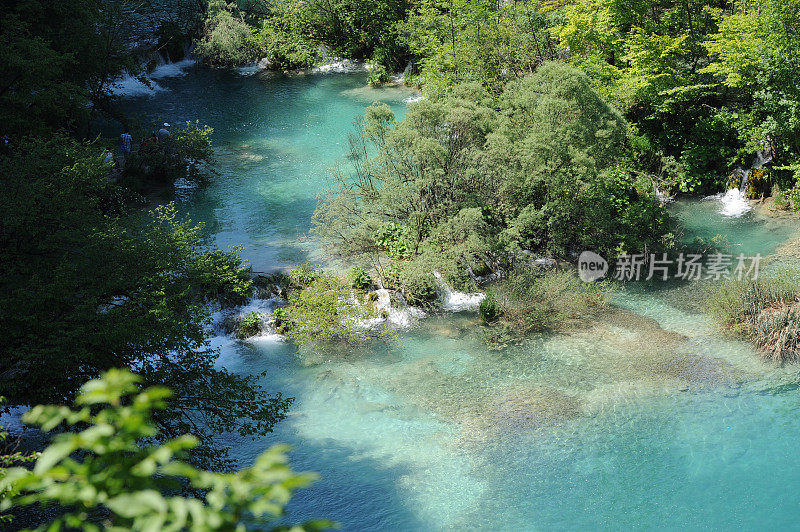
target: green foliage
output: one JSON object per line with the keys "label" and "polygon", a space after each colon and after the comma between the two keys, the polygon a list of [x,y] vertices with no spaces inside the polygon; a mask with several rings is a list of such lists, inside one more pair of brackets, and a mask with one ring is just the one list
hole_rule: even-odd
{"label": "green foliage", "polygon": [[187,122],[183,128],[174,128],[169,137],[159,140],[155,139],[156,135],[142,143],[139,150],[130,154],[127,158],[125,166],[125,175],[130,178],[166,183],[171,183],[180,178],[185,179],[188,183],[206,184],[214,174],[212,167],[214,163],[214,152],[211,140],[213,129],[206,125],[202,126],[197,122]]}
{"label": "green foliage", "polygon": [[289,293],[289,306],[285,308],[286,315],[280,315],[282,331],[300,345],[338,341],[357,343],[370,337],[369,330],[362,325],[364,321],[377,316],[373,305],[363,305],[358,300],[350,287],[337,277],[320,269],[312,270],[302,267],[290,273],[290,278],[302,280],[302,284],[298,283],[299,287]]}
{"label": "green foliage", "polygon": [[708,309],[722,325],[752,340],[765,358],[778,362],[800,360],[800,276],[795,272],[786,271],[769,277],[763,277],[756,280],[733,280],[716,285],[709,291],[707,302]]}
{"label": "green foliage", "polygon": [[493,291],[489,291],[481,302],[479,308],[479,314],[482,321],[486,324],[492,323],[498,320],[502,312],[502,311]]}
{"label": "green foliage", "polygon": [[0,18],[0,63],[3,67],[0,77],[0,137],[7,135],[15,141],[24,136],[46,134],[61,128],[84,135],[90,136],[91,121],[99,112],[116,119],[119,115],[114,108],[115,99],[111,91],[113,82],[124,70],[133,74],[141,72],[130,49],[124,29],[126,17],[146,16],[148,8],[144,3],[134,4],[117,0],[83,0],[79,2],[52,2],[40,0],[11,0],[4,2]]}
{"label": "green foliage", "polygon": [[432,93],[441,95],[449,93],[455,85],[467,81],[479,82],[493,91],[499,92],[507,81],[532,73],[541,63],[555,58],[555,50],[548,31],[550,20],[539,8],[539,2],[534,0],[511,2],[492,2],[484,0],[424,0],[413,3],[406,19],[397,24],[401,35],[421,70],[418,80]]}
{"label": "green foliage", "polygon": [[229,65],[242,64],[264,56],[269,60],[272,67],[283,70],[309,67],[325,53],[362,61],[371,60],[377,63],[385,74],[376,78],[385,77],[388,81],[388,72],[403,67],[407,52],[400,42],[396,26],[398,21],[404,19],[407,6],[407,0],[279,0],[262,4],[263,9],[248,9],[242,4],[229,4],[222,0],[211,0],[202,39],[197,45],[197,50],[210,64]]}
{"label": "green foliage", "polygon": [[784,210],[789,208],[791,204],[790,198],[787,197],[780,189],[779,185],[774,185],[772,189],[771,195],[773,199],[774,205],[779,209]]}
{"label": "green foliage", "polygon": [[371,287],[373,283],[368,273],[366,273],[362,267],[356,266],[349,271],[348,278],[350,287],[359,290],[365,290]]}
{"label": "green foliage", "polygon": [[391,80],[390,75],[385,66],[377,63],[370,72],[368,79],[368,84],[374,86],[378,86]]}
{"label": "green foliage", "polygon": [[787,197],[791,203],[791,206],[794,212],[800,211],[800,183],[794,186],[789,192]]}
{"label": "green foliage", "polygon": [[315,215],[316,231],[344,256],[367,255],[387,287],[401,289],[407,298],[425,302],[435,298],[434,270],[440,272],[446,281],[459,289],[475,282],[477,276],[508,269],[525,251],[565,258],[588,248],[611,255],[621,241],[630,249],[658,249],[668,246],[669,216],[653,194],[651,181],[621,168],[627,152],[627,128],[622,116],[593,92],[585,75],[563,64],[547,63],[532,76],[510,83],[498,100],[476,83],[456,86],[448,97],[427,99],[412,106],[399,125],[387,107],[378,104],[368,109],[360,134],[352,139],[353,174],[339,176],[339,186],[321,202]]}
{"label": "green foliage", "polygon": [[236,332],[236,336],[241,339],[245,339],[259,334],[261,331],[263,321],[263,317],[261,313],[253,311],[242,318],[238,328]]}
{"label": "green foliage", "polygon": [[[17,495],[17,490],[12,486],[7,486],[2,484],[4,478],[6,474],[7,468],[33,462],[39,457],[39,453],[23,453],[16,450],[13,442],[9,440],[9,433],[5,431],[3,426],[0,425],[0,525],[9,525],[13,520],[13,515],[7,513],[3,513],[2,507],[3,501]],[[5,398],[0,395],[0,408],[5,404]]]}
{"label": "green foliage", "polygon": [[282,307],[278,307],[273,310],[272,314],[272,319],[276,330],[281,333],[286,333],[289,329],[291,325],[291,319],[289,313],[286,308]]}
{"label": "green foliage", "polygon": [[396,259],[405,259],[410,257],[413,253],[412,244],[409,240],[410,232],[410,228],[406,225],[391,221],[386,223],[376,230],[375,235],[375,242],[377,246],[386,251],[389,256]]}
{"label": "green foliage", "polygon": [[253,290],[246,266],[236,253],[206,247],[199,226],[180,219],[171,204],[136,216],[126,215],[123,190],[109,182],[96,145],[79,143],[57,134],[48,140],[32,139],[13,145],[10,154],[0,158],[0,173],[5,193],[0,196],[0,206],[4,213],[0,227],[0,264],[6,273],[0,281],[0,328],[5,332],[0,362],[4,393],[12,404],[63,403],[72,399],[79,384],[112,367],[137,367],[148,385],[166,385],[175,390],[178,398],[159,418],[164,436],[182,434],[192,429],[205,443],[192,451],[197,461],[225,468],[225,453],[210,446],[212,433],[237,430],[246,435],[268,430],[284,416],[290,402],[279,395],[267,394],[254,378],[235,375],[215,364],[217,352],[208,347],[206,329],[211,297],[229,305],[243,301]]}
{"label": "green foliage", "polygon": [[313,39],[311,25],[306,14],[308,9],[307,3],[297,0],[284,0],[272,3],[270,16],[261,21],[254,34],[254,40],[260,51],[270,62],[273,68],[284,70],[303,68],[313,65],[317,58],[317,45]]}
{"label": "green foliage", "polygon": [[320,267],[311,265],[311,264],[307,262],[298,266],[289,272],[288,277],[292,287],[297,288],[304,288],[310,285],[324,274],[323,270]]}
{"label": "green foliage", "polygon": [[[647,148],[638,153],[641,168],[659,176],[671,190],[686,192],[717,191],[735,166],[749,166],[753,154],[766,139],[775,149],[776,161],[788,166],[798,160],[798,72],[795,66],[800,55],[797,22],[800,18],[800,1],[760,0],[749,2],[637,0],[629,3],[616,0],[576,0],[563,8],[563,21],[552,30],[570,61],[587,71],[597,89],[623,110],[647,140]],[[787,190],[793,185],[788,172],[776,172],[769,177]],[[661,164],[666,158],[676,164]]]}
{"label": "green foliage", "polygon": [[494,306],[499,309],[498,315],[502,318],[500,324],[486,336],[491,346],[499,347],[533,332],[540,332],[559,328],[570,321],[585,317],[594,311],[607,307],[612,287],[606,282],[584,283],[571,271],[558,271],[550,270],[543,272],[525,268],[516,270],[505,280],[497,284],[493,289]]}
{"label": "green foliage", "polygon": [[195,51],[209,64],[222,66],[239,65],[258,59],[258,49],[252,35],[252,31],[234,2],[230,4],[223,0],[210,0],[204,26],[202,38],[196,43]]}
{"label": "green foliage", "polygon": [[[233,473],[219,473],[197,469],[185,461],[188,451],[198,446],[198,439],[186,433],[157,444],[151,443],[158,434],[157,413],[164,411],[171,392],[163,387],[138,388],[143,380],[127,370],[112,370],[83,385],[75,400],[75,408],[60,406],[35,406],[23,418],[47,432],[66,425],[72,431],[56,433],[52,443],[39,456],[32,470],[20,467],[8,469],[0,480],[0,490],[10,490],[11,496],[0,502],[1,510],[32,505],[57,505],[63,509],[50,523],[41,525],[38,530],[59,530],[63,527],[79,530],[186,530],[197,531],[220,530],[246,530],[250,527],[283,529],[269,525],[281,516],[294,491],[310,484],[316,475],[295,473],[288,467],[285,446],[275,446],[260,455],[252,466]],[[319,530],[333,526],[329,521],[314,521],[297,526],[297,530]],[[198,496],[179,496],[180,489],[196,489]]]}

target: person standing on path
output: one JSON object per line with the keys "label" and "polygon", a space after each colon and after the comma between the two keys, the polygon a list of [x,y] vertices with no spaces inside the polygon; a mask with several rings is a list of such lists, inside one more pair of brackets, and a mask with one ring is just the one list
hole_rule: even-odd
{"label": "person standing on path", "polygon": [[170,133],[168,129],[170,126],[170,124],[165,122],[162,127],[158,130],[157,135],[158,141],[162,141],[165,140],[170,137]]}
{"label": "person standing on path", "polygon": [[129,129],[125,128],[124,132],[120,137],[121,139],[123,156],[126,156],[130,154],[132,149],[132,137],[130,133]]}

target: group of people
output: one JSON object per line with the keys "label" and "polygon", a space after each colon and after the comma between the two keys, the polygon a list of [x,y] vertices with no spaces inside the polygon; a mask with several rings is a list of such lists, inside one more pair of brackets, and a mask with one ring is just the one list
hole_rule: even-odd
{"label": "group of people", "polygon": [[[152,142],[160,142],[165,140],[170,137],[170,124],[165,122],[158,131],[154,131],[152,135],[141,144],[146,144]],[[122,146],[123,157],[125,157],[131,153],[133,144],[133,138],[128,128],[126,128],[120,137]]]}

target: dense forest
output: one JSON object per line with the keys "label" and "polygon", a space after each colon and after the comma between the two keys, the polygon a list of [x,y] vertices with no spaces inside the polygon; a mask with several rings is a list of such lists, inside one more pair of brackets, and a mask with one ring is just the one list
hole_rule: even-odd
{"label": "dense forest", "polygon": [[[374,299],[375,287],[390,290],[412,306],[432,307],[439,296],[439,278],[457,289],[490,290],[479,311],[496,345],[531,332],[557,328],[560,321],[608,306],[607,284],[585,285],[562,272],[532,273],[534,259],[571,267],[585,249],[609,258],[634,252],[661,253],[683,251],[682,228],[665,206],[664,197],[711,194],[740,186],[740,169],[749,170],[757,151],[769,149],[770,164],[751,174],[743,193],[751,199],[769,198],[779,210],[800,211],[800,0],[701,1],[697,0],[279,0],[130,2],[123,0],[82,0],[66,3],[14,0],[4,5],[0,33],[0,178],[2,182],[0,329],[4,331],[0,371],[0,390],[7,411],[39,405],[26,414],[26,421],[59,435],[40,457],[5,449],[1,467],[17,466],[0,475],[0,511],[48,503],[62,526],[88,529],[87,516],[101,528],[229,530],[257,517],[278,518],[292,491],[313,479],[288,470],[283,447],[268,452],[250,469],[239,470],[215,434],[263,435],[287,417],[293,399],[218,364],[206,330],[213,310],[246,304],[262,286],[236,248],[220,249],[170,203],[154,205],[147,195],[182,178],[202,186],[215,178],[213,130],[198,122],[184,123],[120,159],[105,155],[120,142],[102,133],[112,127],[146,139],[153,127],[125,114],[113,86],[125,74],[147,81],[147,48],[178,61],[188,50],[209,68],[230,68],[252,63],[277,72],[294,73],[336,58],[368,63],[371,86],[404,83],[422,92],[401,121],[385,103],[369,105],[350,139],[349,167],[339,170],[315,212],[313,233],[352,269],[343,277],[307,265],[265,281],[288,291],[288,305],[275,312],[274,325],[298,344],[324,350],[323,343],[386,340],[386,331],[363,333],[352,324],[377,316],[349,295]],[[763,340],[778,360],[800,357],[797,317],[790,313],[778,325],[750,319],[774,340]],[[726,291],[726,320],[747,327],[747,312],[796,298],[795,282],[782,280],[781,294],[766,303]],[[316,530],[332,525],[320,520],[303,525]]]}

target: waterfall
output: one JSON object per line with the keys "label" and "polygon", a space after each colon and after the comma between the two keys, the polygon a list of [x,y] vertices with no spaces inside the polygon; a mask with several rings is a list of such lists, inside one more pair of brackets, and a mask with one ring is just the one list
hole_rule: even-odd
{"label": "waterfall", "polygon": [[465,293],[456,291],[445,282],[440,272],[434,271],[433,274],[436,280],[443,308],[455,312],[470,310],[476,310],[486,295],[482,293]]}
{"label": "waterfall", "polygon": [[167,90],[156,82],[160,79],[186,75],[186,69],[195,64],[195,60],[191,56],[191,47],[187,47],[184,59],[174,62],[170,61],[169,55],[163,55],[156,50],[150,50],[140,56],[139,60],[142,65],[154,67],[145,77],[147,84],[138,78],[126,72],[112,84],[112,92],[117,95],[132,96],[150,96],[157,92]]}
{"label": "waterfall", "polygon": [[653,191],[655,196],[661,204],[669,203],[673,199],[665,193],[659,190],[654,181],[653,184]]}
{"label": "waterfall", "polygon": [[[741,185],[739,190],[746,195],[746,189],[751,172],[762,168],[766,164],[772,160],[772,149],[767,145],[758,150],[749,170],[741,171],[742,177]],[[762,143],[763,146],[766,143]]]}
{"label": "waterfall", "polygon": [[722,194],[718,194],[708,198],[719,199],[722,205],[720,214],[731,217],[739,217],[748,212],[752,209],[747,196],[747,188],[750,176],[753,170],[757,170],[762,168],[766,164],[772,160],[772,151],[765,141],[757,152],[749,170],[744,170],[740,169],[735,172],[741,175],[741,179],[739,188],[733,188]]}
{"label": "waterfall", "polygon": [[[380,313],[385,313],[387,321],[401,328],[409,328],[412,324],[415,318],[420,318],[425,316],[425,312],[421,310],[409,306],[400,292],[396,292],[396,296],[401,308],[394,308],[391,303],[391,292],[381,286],[376,292],[378,298],[375,302],[375,308]],[[368,325],[374,325],[381,322],[383,318],[369,321]]]}

